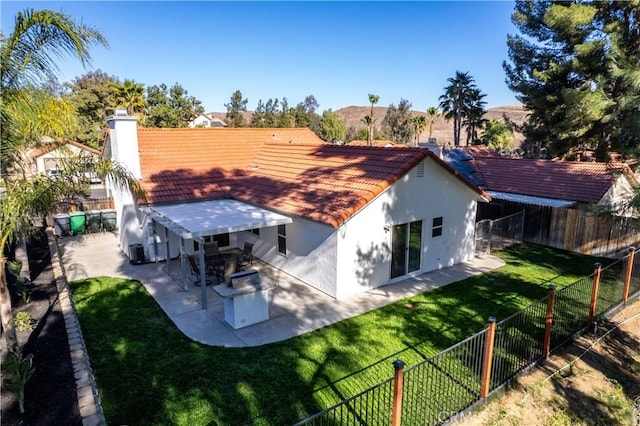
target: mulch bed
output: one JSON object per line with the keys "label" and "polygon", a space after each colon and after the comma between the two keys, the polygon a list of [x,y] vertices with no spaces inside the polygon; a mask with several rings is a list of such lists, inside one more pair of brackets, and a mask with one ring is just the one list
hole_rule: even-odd
{"label": "mulch bed", "polygon": [[[15,288],[11,286],[14,312],[27,311],[36,322],[32,331],[18,331],[18,340],[23,349],[24,354],[34,354],[35,373],[27,384],[25,391],[25,414],[20,414],[16,397],[2,386],[0,400],[0,416],[2,425],[40,426],[45,425],[82,425],[78,404],[75,382],[64,321],[58,298],[58,293],[51,266],[51,261],[46,234],[42,232],[31,240],[27,247],[32,283],[29,300],[25,303],[15,295]],[[8,355],[5,338],[0,338],[0,350],[1,360],[3,365]]]}

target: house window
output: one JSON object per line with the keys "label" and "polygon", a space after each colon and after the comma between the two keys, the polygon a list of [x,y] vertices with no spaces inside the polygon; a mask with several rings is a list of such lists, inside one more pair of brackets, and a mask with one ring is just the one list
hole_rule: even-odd
{"label": "house window", "polygon": [[443,231],[443,217],[437,217],[433,219],[432,226],[432,236],[433,238],[441,236]]}
{"label": "house window", "polygon": [[[218,246],[221,247],[227,247],[231,244],[230,243],[229,233],[225,233],[223,234],[219,234],[212,236],[207,236],[203,237],[205,243],[211,242],[214,241],[218,242]],[[199,249],[199,244],[198,242],[194,240],[194,251],[198,251]]]}
{"label": "house window", "polygon": [[284,225],[278,225],[277,231],[278,237],[278,252],[284,255],[286,255],[287,251],[286,246],[286,226]]}

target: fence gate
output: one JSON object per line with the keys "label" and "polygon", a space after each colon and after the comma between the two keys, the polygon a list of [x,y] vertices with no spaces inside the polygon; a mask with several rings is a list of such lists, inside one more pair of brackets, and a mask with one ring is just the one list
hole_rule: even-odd
{"label": "fence gate", "polygon": [[525,211],[520,212],[494,220],[486,219],[477,222],[475,231],[476,255],[489,254],[494,250],[501,250],[514,244],[522,242],[523,238]]}

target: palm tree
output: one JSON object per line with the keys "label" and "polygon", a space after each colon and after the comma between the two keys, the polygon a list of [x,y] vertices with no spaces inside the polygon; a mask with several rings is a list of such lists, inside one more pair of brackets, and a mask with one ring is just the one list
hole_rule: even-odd
{"label": "palm tree", "polygon": [[440,111],[438,107],[432,106],[433,107],[429,107],[426,111],[426,117],[429,127],[429,134],[428,139],[431,140],[433,136],[433,131],[435,122],[436,122],[440,115]]}
{"label": "palm tree", "polygon": [[417,115],[413,117],[413,122],[415,133],[415,146],[418,146],[419,142],[419,137],[420,135],[424,130],[427,126],[427,117],[421,115]]}
{"label": "palm tree", "polygon": [[445,93],[439,97],[440,102],[439,106],[447,120],[453,119],[454,131],[454,145],[459,147],[460,141],[461,129],[463,124],[463,120],[465,116],[465,108],[470,92],[476,88],[473,77],[470,76],[468,72],[464,73],[457,71],[455,77],[448,78],[449,85],[444,88]]}
{"label": "palm tree", "polygon": [[135,82],[135,81],[126,79],[122,85],[118,87],[116,98],[117,102],[122,106],[126,107],[128,115],[140,115],[145,106],[144,85]]}
{"label": "palm tree", "polygon": [[[55,60],[67,56],[74,56],[84,65],[90,63],[89,48],[96,44],[107,46],[106,40],[99,31],[83,24],[74,22],[69,16],[48,10],[36,11],[28,9],[16,15],[14,31],[7,36],[0,34],[0,118],[2,122],[0,137],[3,159],[19,159],[19,151],[40,143],[42,136],[52,136],[44,132],[60,124],[54,115],[48,129],[35,127],[28,115],[37,116],[37,109],[42,107],[42,102],[31,102],[34,98],[26,89],[55,78],[59,68]],[[3,172],[5,192],[0,201],[0,247],[1,251],[10,242],[25,235],[31,228],[29,219],[32,215],[43,211],[45,206],[50,206],[56,189],[55,181],[16,179],[9,181]],[[6,258],[0,254],[0,316],[8,348],[19,353],[13,321],[11,302],[5,271]],[[9,169],[13,168],[4,164]]]}
{"label": "palm tree", "polygon": [[[374,113],[374,105],[378,103],[379,99],[379,96],[374,94],[368,94],[369,100],[371,104],[370,114],[369,114],[367,123],[368,127],[368,146],[373,146],[373,130],[375,122]],[[364,118],[367,120],[367,117]]]}
{"label": "palm tree", "polygon": [[475,142],[478,138],[478,131],[484,127],[486,123],[486,119],[483,118],[486,112],[484,108],[487,102],[484,99],[486,95],[476,88],[469,91],[464,107],[464,118],[463,123],[467,131],[466,145]]}

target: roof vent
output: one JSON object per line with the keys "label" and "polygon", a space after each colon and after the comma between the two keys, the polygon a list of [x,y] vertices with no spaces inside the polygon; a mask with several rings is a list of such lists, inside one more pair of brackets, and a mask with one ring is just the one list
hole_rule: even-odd
{"label": "roof vent", "polygon": [[424,170],[425,166],[424,161],[423,161],[419,163],[416,168],[416,177],[419,178],[423,178],[424,176]]}
{"label": "roof vent", "polygon": [[123,107],[117,107],[119,108],[115,108],[114,115],[117,116],[128,116],[127,111],[127,109]]}

